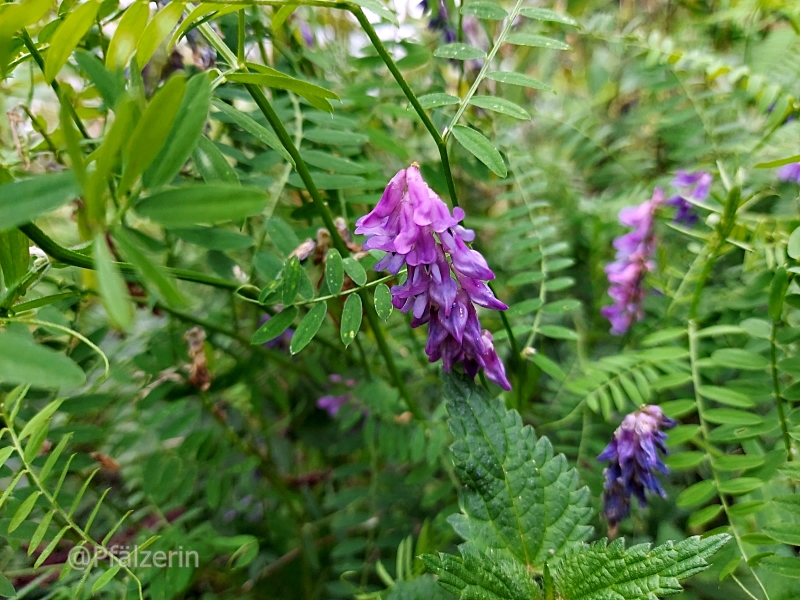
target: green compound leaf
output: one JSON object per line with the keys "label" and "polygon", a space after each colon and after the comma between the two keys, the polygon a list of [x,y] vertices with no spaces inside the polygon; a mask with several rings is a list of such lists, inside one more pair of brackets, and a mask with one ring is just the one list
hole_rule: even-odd
{"label": "green compound leaf", "polygon": [[353,342],[360,328],[362,320],[362,299],[356,294],[350,294],[345,303],[343,310],[340,330],[341,340],[346,347]]}
{"label": "green compound leaf", "polygon": [[453,135],[459,142],[466,149],[482,162],[491,170],[500,177],[505,177],[507,174],[507,169],[502,157],[499,152],[489,140],[481,133],[471,128],[459,125],[455,125],[452,131]]}
{"label": "green compound leaf", "polygon": [[324,302],[320,302],[313,307],[304,317],[299,324],[292,338],[290,346],[290,350],[293,355],[298,353],[308,345],[317,333],[324,319],[327,312],[327,304]]}
{"label": "green compound leaf", "polygon": [[659,597],[682,592],[680,581],[708,568],[706,560],[719,550],[731,538],[726,533],[702,539],[697,536],[689,538],[678,543],[669,542],[652,550],[648,543],[625,548],[623,539],[618,539],[607,545],[606,540],[601,540],[587,547],[571,549],[552,569],[553,576],[558,597],[572,600],[654,600]]}
{"label": "green compound leaf", "polygon": [[463,513],[450,516],[449,521],[460,535],[482,552],[495,551],[497,558],[514,558],[535,571],[541,572],[545,562],[564,553],[568,548],[583,541],[592,530],[586,524],[591,517],[588,488],[579,488],[577,471],[569,469],[564,455],[555,456],[548,438],[537,439],[531,426],[523,426],[519,413],[506,410],[499,400],[489,398],[486,390],[456,376],[448,375],[445,380],[445,396],[450,417],[450,427],[456,440],[452,447],[457,475],[468,486],[461,492],[460,503]]}
{"label": "green compound leaf", "polygon": [[486,600],[538,600],[542,598],[541,590],[523,564],[513,560],[505,560],[489,555],[484,554],[467,546],[459,547],[461,557],[441,553],[437,556],[424,554],[421,558],[429,570],[438,576],[438,582],[442,587],[463,599]]}

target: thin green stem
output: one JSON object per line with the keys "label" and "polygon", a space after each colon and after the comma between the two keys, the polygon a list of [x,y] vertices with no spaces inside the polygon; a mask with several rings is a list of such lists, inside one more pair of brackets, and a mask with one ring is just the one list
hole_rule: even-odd
{"label": "thin green stem", "polygon": [[794,454],[788,428],[786,416],[781,393],[780,386],[777,362],[777,345],[776,338],[778,322],[773,320],[770,337],[770,364],[773,388],[773,393],[775,398],[782,434],[784,444],[787,454],[787,460],[792,461]]}
{"label": "thin green stem", "polygon": [[[697,336],[697,323],[694,319],[690,319],[688,325],[688,333],[691,373],[700,430],[704,442],[709,445],[709,430],[705,415],[705,406],[704,399],[701,393],[702,383],[697,363],[698,359]],[[709,458],[708,463],[719,499],[728,520],[731,533],[735,539],[742,558],[747,563],[748,557],[745,551],[743,542],[729,512],[729,505],[725,496],[720,490],[721,482],[713,463]],[[752,574],[764,594],[766,600],[769,600],[769,594],[755,571],[751,569]]]}
{"label": "thin green stem", "polygon": [[473,83],[465,96],[461,101],[457,110],[444,132],[442,137],[446,140],[460,119],[470,102],[478,87],[484,79],[488,71],[499,48],[505,43],[505,39],[510,31],[512,26],[522,7],[524,0],[518,0],[506,20],[504,26],[495,42],[487,55],[479,72]]}
{"label": "thin green stem", "polygon": [[245,64],[245,43],[246,13],[246,9],[244,8],[238,11],[238,28],[237,51],[237,66],[242,68]]}
{"label": "thin green stem", "polygon": [[[84,126],[74,107],[61,93],[60,87],[57,81],[53,79],[51,86],[56,95],[62,102],[66,102],[66,108],[79,131],[84,139],[91,139],[91,138]],[[45,65],[44,60],[26,29],[21,29],[21,39],[42,72],[44,72]]]}

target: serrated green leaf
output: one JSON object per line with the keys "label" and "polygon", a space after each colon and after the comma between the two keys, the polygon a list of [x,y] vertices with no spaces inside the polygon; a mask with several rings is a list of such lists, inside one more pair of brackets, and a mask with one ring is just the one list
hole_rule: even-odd
{"label": "serrated green leaf", "polygon": [[335,248],[329,250],[326,256],[325,267],[325,278],[330,294],[337,294],[342,288],[344,277],[344,270],[342,258],[339,252]]}
{"label": "serrated green leaf", "polygon": [[507,36],[506,41],[510,44],[559,50],[570,50],[571,46],[561,41],[539,35],[527,33],[513,33]]}
{"label": "serrated green leaf", "polygon": [[588,489],[578,487],[577,471],[569,468],[563,455],[554,456],[552,446],[547,438],[536,439],[533,429],[523,425],[518,412],[506,410],[500,401],[489,398],[486,390],[454,375],[445,375],[445,391],[450,427],[456,440],[452,448],[457,476],[467,485],[461,496],[462,513],[450,516],[449,521],[461,536],[481,551],[493,549],[498,557],[512,557],[533,569],[541,569],[545,561],[562,554],[571,546],[579,543],[588,536],[590,529],[586,524],[590,516]]}
{"label": "serrated green leaf", "polygon": [[525,17],[541,21],[556,22],[569,25],[577,26],[577,21],[568,15],[556,12],[552,10],[544,8],[524,7],[520,10],[520,14]]}
{"label": "serrated green leaf", "polygon": [[346,347],[353,341],[360,328],[362,319],[362,302],[360,297],[356,294],[350,294],[345,302],[342,314],[340,333],[342,341]]}
{"label": "serrated green leaf", "polygon": [[484,58],[487,53],[473,46],[466,44],[457,42],[444,45],[437,48],[434,52],[434,56],[441,58],[461,60],[472,60]]}
{"label": "serrated green leaf", "polygon": [[66,17],[50,40],[50,45],[45,58],[44,75],[47,82],[52,82],[57,74],[66,63],[70,55],[84,36],[92,26],[101,4],[100,0],[91,0],[79,6]]}
{"label": "serrated green leaf", "polygon": [[483,134],[471,128],[459,125],[455,125],[452,130],[452,134],[460,144],[477,158],[496,174],[501,177],[506,177],[507,173],[507,169],[504,161],[498,150],[494,146]]}
{"label": "serrated green leaf", "polygon": [[498,82],[513,85],[548,91],[554,93],[554,90],[543,82],[530,76],[515,72],[497,71],[492,71],[486,74],[486,77]]}
{"label": "serrated green leaf", "polygon": [[470,104],[488,110],[496,112],[522,120],[530,120],[532,115],[516,104],[508,100],[499,97],[493,96],[476,95],[471,98]]}
{"label": "serrated green leaf", "polygon": [[318,331],[327,313],[327,304],[324,302],[319,302],[306,314],[298,325],[292,338],[290,345],[290,350],[292,354],[297,354],[309,344]]}
{"label": "serrated green leaf", "polygon": [[565,557],[551,568],[558,597],[573,600],[598,600],[602,599],[649,600],[683,591],[679,582],[708,568],[707,560],[731,539],[729,535],[721,534],[705,538],[691,537],[676,543],[671,541],[652,549],[649,544],[641,544],[625,549],[623,539],[617,539],[609,544],[603,539],[589,546],[570,550]]}
{"label": "serrated green leaf", "polygon": [[512,560],[503,560],[463,545],[459,549],[461,556],[450,555],[441,553],[437,556],[425,555],[421,557],[426,566],[437,578],[437,583],[445,589],[466,600],[538,600],[542,597],[541,590],[523,564]]}
{"label": "serrated green leaf", "polygon": [[386,284],[381,283],[376,286],[374,294],[374,306],[379,317],[385,321],[391,316],[393,309],[391,292]]}
{"label": "serrated green leaf", "polygon": [[113,259],[104,234],[98,234],[95,238],[93,246],[93,257],[101,300],[111,323],[122,330],[127,330],[133,321],[134,313],[134,307],[129,298],[125,282],[118,268]]}

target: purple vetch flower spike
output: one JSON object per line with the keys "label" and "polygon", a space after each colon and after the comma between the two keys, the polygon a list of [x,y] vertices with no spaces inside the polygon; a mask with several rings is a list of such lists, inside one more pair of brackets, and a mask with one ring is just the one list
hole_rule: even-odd
{"label": "purple vetch flower spike", "polygon": [[638,206],[625,208],[620,211],[619,220],[621,224],[635,229],[615,239],[613,245],[617,249],[616,260],[605,267],[610,284],[608,293],[614,303],[601,309],[601,314],[611,322],[611,333],[615,335],[623,335],[634,322],[640,320],[644,315],[642,304],[645,294],[643,286],[645,275],[655,269],[655,264],[652,258],[655,252],[654,215],[659,206],[664,203],[663,189],[656,188],[651,199]]}
{"label": "purple vetch flower spike", "polygon": [[319,409],[326,411],[331,418],[335,417],[339,411],[349,400],[349,395],[327,395],[321,397],[317,400],[316,405]]}
{"label": "purple vetch flower spike", "polygon": [[431,363],[441,359],[446,372],[460,362],[466,374],[473,376],[483,367],[488,378],[507,390],[510,386],[502,363],[494,350],[491,334],[481,328],[475,305],[494,310],[506,310],[507,306],[496,298],[486,282],[495,277],[482,255],[465,244],[475,239],[475,233],[459,224],[464,218],[465,212],[457,206],[450,214],[447,206],[423,180],[416,163],[393,177],[379,202],[372,211],[357,221],[356,233],[369,236],[363,248],[384,250],[388,253],[374,266],[375,270],[388,270],[396,275],[405,264],[407,268],[406,281],[391,288],[393,306],[404,313],[412,312],[412,328],[428,324],[428,341],[425,349]]}
{"label": "purple vetch flower spike", "polygon": [[700,171],[693,173],[679,170],[670,184],[679,192],[667,200],[666,204],[676,207],[673,222],[691,226],[697,222],[698,218],[694,211],[693,205],[687,198],[699,201],[705,200],[710,192],[710,187],[713,182],[713,177],[709,172]]}
{"label": "purple vetch flower spike", "polygon": [[785,182],[792,182],[800,184],[800,163],[791,163],[778,168],[777,175],[778,179]]}
{"label": "purple vetch flower spike", "polygon": [[668,436],[661,430],[671,428],[677,425],[676,421],[665,416],[661,408],[654,405],[646,405],[637,411],[626,416],[615,432],[610,443],[598,457],[598,461],[610,461],[609,465],[604,471],[605,481],[603,499],[604,514],[611,529],[615,528],[630,512],[631,497],[636,497],[640,508],[647,505],[647,494],[666,495],[656,476],[656,472],[667,474],[668,470],[660,458],[667,453],[665,442]]}

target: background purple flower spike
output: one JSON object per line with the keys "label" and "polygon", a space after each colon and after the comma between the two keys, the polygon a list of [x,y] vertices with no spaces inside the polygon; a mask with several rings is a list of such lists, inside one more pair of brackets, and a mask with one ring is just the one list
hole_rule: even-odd
{"label": "background purple flower spike", "polygon": [[677,425],[676,421],[665,416],[661,408],[654,405],[648,405],[626,416],[615,432],[610,443],[598,457],[598,461],[610,461],[609,465],[604,471],[605,479],[603,499],[603,509],[610,528],[615,528],[630,512],[631,497],[635,497],[640,507],[647,506],[647,494],[666,495],[656,476],[657,472],[667,474],[668,470],[660,458],[667,453],[666,444],[667,435],[661,430],[671,428]]}
{"label": "background purple flower spike", "polygon": [[777,176],[779,180],[787,182],[792,182],[800,184],[800,163],[790,163],[779,168],[777,172]]}
{"label": "background purple flower spike", "polygon": [[705,200],[710,192],[710,187],[713,182],[713,177],[710,173],[703,171],[692,173],[685,171],[679,170],[670,184],[679,192],[667,200],[666,204],[676,207],[673,222],[691,226],[697,222],[698,217],[691,202],[687,198],[699,201]]}

